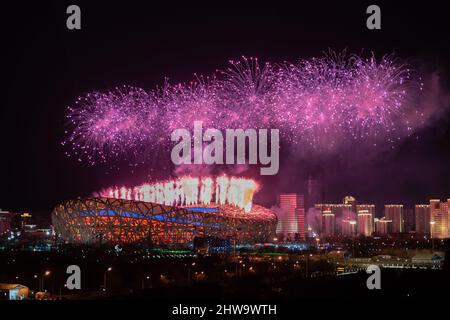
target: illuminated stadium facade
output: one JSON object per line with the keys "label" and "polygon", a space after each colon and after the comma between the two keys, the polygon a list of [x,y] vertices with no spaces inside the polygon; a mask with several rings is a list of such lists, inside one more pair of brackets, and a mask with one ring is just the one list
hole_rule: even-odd
{"label": "illuminated stadium facade", "polygon": [[192,203],[181,206],[160,204],[155,202],[141,201],[103,197],[92,197],[88,198],[67,201],[57,206],[52,213],[52,221],[56,231],[62,239],[71,243],[81,243],[85,244],[104,243],[122,244],[131,243],[145,243],[157,245],[168,244],[190,245],[196,237],[204,238],[209,237],[220,239],[233,239],[238,243],[254,243],[267,241],[274,237],[276,225],[276,216],[271,210],[257,205],[247,205],[242,208],[228,203]]}

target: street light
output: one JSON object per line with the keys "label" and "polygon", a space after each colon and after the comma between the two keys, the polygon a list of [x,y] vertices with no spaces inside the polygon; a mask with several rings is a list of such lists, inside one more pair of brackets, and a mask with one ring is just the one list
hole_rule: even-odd
{"label": "street light", "polygon": [[[146,281],[150,280],[150,276],[148,275],[144,278],[146,279],[142,279],[142,289],[145,289],[145,281],[148,280]],[[150,282],[150,288],[151,286],[151,280]]]}
{"label": "street light", "polygon": [[104,287],[103,289],[105,293],[107,290],[107,274],[112,271],[112,267],[108,267],[104,273]]}
{"label": "street light", "polygon": [[243,261],[241,260],[239,260],[239,263],[236,263],[236,276],[239,276],[237,275],[241,276],[242,274],[242,269],[241,264],[243,264]]}
{"label": "street light", "polygon": [[[44,291],[44,281],[45,277],[46,277],[50,276],[51,272],[48,270],[46,270],[43,275],[42,274],[40,281],[41,279],[40,283],[41,283],[40,287],[41,285],[40,291]],[[35,279],[37,276],[38,275],[35,275]]]}
{"label": "street light", "polygon": [[[38,278],[38,275],[36,274],[34,274],[33,278],[36,279],[37,279],[37,285],[35,288],[37,292],[39,290],[40,282]],[[34,283],[33,286],[34,288],[34,286],[36,283]]]}
{"label": "street light", "polygon": [[187,273],[188,280],[187,278],[188,283],[188,287],[192,286],[191,285],[191,266],[194,267],[195,267],[196,263],[197,262],[193,262],[188,266],[187,270],[188,274]]}

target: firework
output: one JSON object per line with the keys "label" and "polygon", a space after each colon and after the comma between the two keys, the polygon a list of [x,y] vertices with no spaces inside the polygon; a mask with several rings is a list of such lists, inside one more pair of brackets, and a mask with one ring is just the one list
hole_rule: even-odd
{"label": "firework", "polygon": [[413,133],[421,121],[410,121],[409,114],[421,114],[413,100],[421,87],[406,63],[391,55],[385,56],[379,61],[373,56],[366,58],[355,55],[337,54],[332,52],[321,58],[303,59],[296,63],[260,64],[257,59],[244,57],[239,61],[230,61],[230,67],[209,77],[196,76],[192,82],[172,85],[167,82],[162,88],[146,91],[142,89],[125,86],[105,93],[95,92],[78,98],[74,106],[69,107],[67,137],[63,143],[68,146],[68,154],[80,160],[86,159],[93,164],[99,161],[104,162],[123,157],[131,158],[144,154],[154,155],[156,150],[167,150],[170,146],[170,134],[174,129],[191,127],[194,121],[203,121],[204,125],[223,130],[229,128],[279,128],[284,143],[288,146],[300,146],[302,150],[318,154],[338,151],[344,146],[360,142],[368,146],[392,144]]}
{"label": "firework", "polygon": [[212,204],[221,205],[232,205],[244,210],[246,212],[250,212],[252,208],[253,195],[257,189],[257,184],[254,180],[234,177],[229,177],[225,175],[214,178],[210,177],[192,177],[188,176],[177,179],[148,184],[148,183],[131,188],[123,187],[113,187],[100,191],[98,195],[103,197],[156,203],[173,206],[193,206],[198,205],[207,206]]}
{"label": "firework", "polygon": [[156,122],[160,110],[154,95],[138,88],[125,86],[106,93],[94,92],[78,98],[74,107],[69,107],[67,139],[64,143],[71,144],[71,149],[67,154],[76,156],[81,161],[84,157],[94,165],[96,160],[106,161],[108,156],[118,157],[127,154],[133,154],[138,149],[151,141],[156,135],[157,129],[151,124]]}

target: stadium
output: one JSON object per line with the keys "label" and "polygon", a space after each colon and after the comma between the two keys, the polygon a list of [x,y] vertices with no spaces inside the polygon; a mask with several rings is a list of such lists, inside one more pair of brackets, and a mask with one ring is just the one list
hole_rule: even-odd
{"label": "stadium", "polygon": [[132,188],[116,187],[104,190],[91,197],[63,202],[52,211],[52,221],[56,231],[60,238],[70,243],[92,244],[99,243],[125,244],[130,243],[146,243],[156,245],[191,245],[196,238],[231,239],[239,244],[265,242],[274,237],[277,220],[274,212],[264,207],[252,204],[252,198],[257,186],[253,180],[223,176],[215,178],[195,178],[189,177],[152,184],[147,184]]}

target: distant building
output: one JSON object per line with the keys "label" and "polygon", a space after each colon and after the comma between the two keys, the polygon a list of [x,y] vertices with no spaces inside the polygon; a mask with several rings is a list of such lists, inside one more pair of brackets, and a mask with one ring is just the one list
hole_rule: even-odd
{"label": "distant building", "polygon": [[416,204],[415,207],[415,230],[417,234],[428,235],[430,234],[430,205],[428,204]]}
{"label": "distant building", "polygon": [[410,232],[415,231],[415,220],[414,209],[412,208],[404,208],[404,232]]}
{"label": "distant building", "polygon": [[298,220],[297,221],[297,234],[296,236],[298,240],[304,240],[305,238],[305,213],[304,200],[304,196],[302,195],[297,195],[297,202],[296,215]]}
{"label": "distant building", "polygon": [[411,262],[416,265],[420,265],[435,266],[440,267],[442,266],[445,259],[445,252],[419,252],[411,258]]}
{"label": "distant building", "polygon": [[26,225],[29,225],[29,222],[32,217],[32,215],[27,212],[20,214],[21,222],[21,226],[22,230],[24,230],[26,229]]}
{"label": "distant building", "polygon": [[450,238],[450,198],[446,202],[442,202],[436,199],[432,199],[430,202],[430,229],[431,237],[434,238],[442,239],[446,238]]}
{"label": "distant building", "polygon": [[342,235],[347,236],[352,236],[356,235],[357,229],[356,231],[357,224],[357,220],[345,219],[343,220],[342,221]]}
{"label": "distant building", "polygon": [[280,209],[277,213],[278,222],[276,231],[279,236],[292,240],[299,239],[303,240],[305,237],[305,220],[304,199],[303,195],[300,195],[293,193],[289,194],[281,194],[279,197],[279,205]]}
{"label": "distant building", "polygon": [[379,235],[387,235],[390,229],[391,229],[390,225],[392,224],[392,220],[385,219],[387,218],[385,217],[384,217],[380,219],[376,218],[374,220],[375,229],[375,233]]}
{"label": "distant building", "polygon": [[373,204],[357,204],[356,207],[357,216],[358,224],[358,235],[362,235],[367,237],[372,235],[375,231],[374,227],[375,209],[375,205]]}
{"label": "distant building", "polygon": [[322,213],[322,232],[325,230],[323,229],[324,223],[324,212],[328,212],[333,214],[333,223],[334,227],[333,234],[343,234],[342,227],[340,223],[335,224],[334,221],[341,221],[346,219],[349,220],[354,219],[355,213],[352,208],[353,208],[353,204],[316,204],[315,209]]}
{"label": "distant building", "polygon": [[326,237],[335,235],[335,214],[330,210],[326,210],[322,212],[322,224],[323,222],[322,229],[322,235]]}
{"label": "distant building", "polygon": [[22,300],[28,298],[29,288],[20,284],[14,284],[0,283],[0,300]]}
{"label": "distant building", "polygon": [[375,205],[373,204],[358,204],[360,205],[356,205],[356,212],[359,212],[361,210],[366,210],[374,217],[376,216],[375,207]]}
{"label": "distant building", "polygon": [[356,212],[357,208],[357,202],[355,197],[348,195],[343,198],[343,204],[352,206],[350,208],[350,209],[352,212]]}
{"label": "distant building", "polygon": [[0,235],[6,234],[8,232],[12,229],[12,221],[15,216],[18,214],[7,211],[4,211],[0,210]]}
{"label": "distant building", "polygon": [[403,205],[399,204],[388,204],[390,205],[385,205],[385,216],[387,220],[391,220],[392,222],[391,227],[389,232],[394,233],[399,233],[404,232],[404,224],[403,209]]}
{"label": "distant building", "polygon": [[374,218],[372,213],[365,209],[359,209],[358,212],[357,218],[358,234],[363,236],[368,237],[372,235],[374,231],[373,224],[374,220],[372,219]]}

